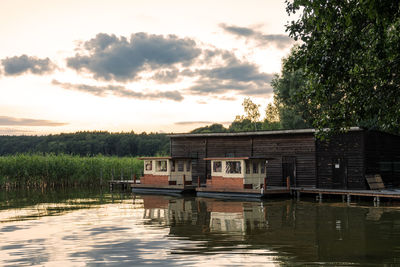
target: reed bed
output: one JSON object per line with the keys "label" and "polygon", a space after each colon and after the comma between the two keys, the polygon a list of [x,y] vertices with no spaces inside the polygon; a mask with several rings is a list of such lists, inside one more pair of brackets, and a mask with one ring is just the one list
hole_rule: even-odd
{"label": "reed bed", "polygon": [[0,156],[0,187],[15,188],[21,187],[34,188],[59,187],[88,185],[89,186],[102,185],[113,179],[117,179],[130,180],[135,175],[139,177],[143,169],[143,162],[137,158],[129,157],[113,157],[103,156],[85,157],[62,154],[58,155],[50,154],[46,155],[32,154],[19,154],[10,156]]}

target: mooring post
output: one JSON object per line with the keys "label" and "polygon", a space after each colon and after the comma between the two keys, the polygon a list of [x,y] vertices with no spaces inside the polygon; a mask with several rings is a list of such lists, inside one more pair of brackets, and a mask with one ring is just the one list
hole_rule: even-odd
{"label": "mooring post", "polygon": [[290,189],[290,178],[288,175],[286,178],[286,186],[289,191]]}
{"label": "mooring post", "polygon": [[319,193],[318,196],[319,202],[322,203],[322,197],[323,199],[322,194],[323,193]]}
{"label": "mooring post", "polygon": [[123,170],[121,168],[121,175],[120,179],[122,182],[123,178]]}
{"label": "mooring post", "polygon": [[200,187],[200,176],[198,176],[197,181],[197,186]]}
{"label": "mooring post", "polygon": [[136,174],[133,174],[133,184],[136,184]]}
{"label": "mooring post", "polygon": [[186,182],[185,177],[185,173],[183,176],[183,185],[184,187]]}
{"label": "mooring post", "polygon": [[351,195],[349,194],[347,194],[347,203],[350,203],[351,201]]}
{"label": "mooring post", "polygon": [[267,177],[264,177],[264,182],[263,186],[264,192],[266,191],[267,187]]}
{"label": "mooring post", "polygon": [[296,192],[297,196],[297,200],[300,200],[300,192],[298,189]]}

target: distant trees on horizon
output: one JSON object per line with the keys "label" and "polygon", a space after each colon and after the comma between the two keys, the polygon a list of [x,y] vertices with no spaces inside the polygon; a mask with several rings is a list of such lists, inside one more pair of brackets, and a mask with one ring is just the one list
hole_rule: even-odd
{"label": "distant trees on horizon", "polygon": [[21,153],[43,153],[66,154],[85,156],[104,155],[109,156],[113,155],[118,156],[142,156],[165,155],[169,154],[169,139],[166,134],[152,133],[149,134],[145,133],[137,134],[133,132],[126,133],[92,132],[65,133],[53,135],[39,136],[0,136],[0,155],[11,155]]}

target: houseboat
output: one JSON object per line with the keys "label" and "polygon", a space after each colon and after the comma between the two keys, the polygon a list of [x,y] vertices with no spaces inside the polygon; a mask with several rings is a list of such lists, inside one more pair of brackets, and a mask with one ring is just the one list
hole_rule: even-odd
{"label": "houseboat", "polygon": [[289,194],[289,188],[285,187],[270,187],[267,185],[268,181],[266,170],[266,165],[270,159],[257,157],[217,157],[213,158],[207,158],[203,159],[210,163],[211,169],[211,175],[206,181],[205,186],[195,188],[198,196],[227,197],[254,198],[258,198],[273,194]]}
{"label": "houseboat", "polygon": [[[288,178],[291,188],[345,190],[368,190],[372,189],[367,179],[368,176],[380,175],[385,188],[400,188],[400,136],[378,131],[354,127],[323,141],[316,137],[317,130],[313,129],[285,130],[230,133],[171,134],[171,157],[192,157],[192,177],[199,177],[202,184],[215,185],[218,179],[225,183],[229,181],[228,177],[212,179],[222,176],[212,170],[214,162],[221,162],[231,161],[230,159],[218,160],[218,158],[236,158],[235,161],[240,162],[242,169],[240,173],[243,190],[247,180],[244,165],[257,158],[269,160],[265,164],[265,171],[267,179],[267,186],[275,186],[286,187]],[[256,184],[252,183],[253,189],[258,189]],[[211,175],[212,182],[207,181]],[[240,174],[233,174],[236,178]]]}
{"label": "houseboat", "polygon": [[185,157],[143,157],[139,159],[144,160],[144,166],[143,175],[140,179],[140,183],[134,183],[132,186],[132,192],[145,192],[174,193],[172,194],[180,193],[193,192],[195,191],[195,187],[192,182],[192,165],[191,158]]}

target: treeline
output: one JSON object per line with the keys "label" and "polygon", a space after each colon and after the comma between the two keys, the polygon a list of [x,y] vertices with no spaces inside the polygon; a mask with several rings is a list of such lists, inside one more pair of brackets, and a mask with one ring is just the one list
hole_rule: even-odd
{"label": "treeline", "polygon": [[12,155],[20,153],[66,154],[84,156],[104,155],[109,156],[142,156],[165,155],[169,154],[169,139],[166,134],[150,133],[135,134],[134,132],[126,133],[92,132],[78,132],[72,133],[42,136],[0,136],[0,155]]}

